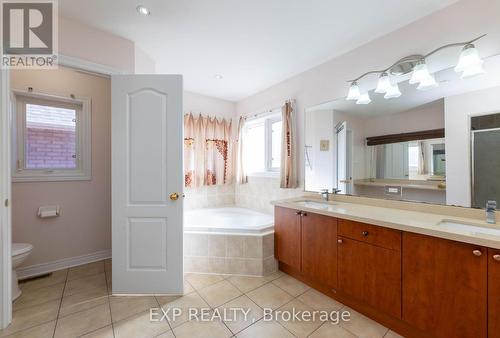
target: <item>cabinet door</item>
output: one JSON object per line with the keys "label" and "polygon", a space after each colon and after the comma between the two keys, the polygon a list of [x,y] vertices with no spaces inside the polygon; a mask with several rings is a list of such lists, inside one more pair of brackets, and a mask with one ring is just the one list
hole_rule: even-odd
{"label": "cabinet door", "polygon": [[300,217],[297,210],[287,208],[277,207],[275,209],[275,255],[277,260],[286,264],[289,266],[299,270],[301,269],[301,234]]}
{"label": "cabinet door", "polygon": [[472,337],[477,338],[486,337],[487,331],[487,250],[483,247],[426,236],[408,233],[403,233],[403,319],[407,322],[424,331],[428,332],[430,336],[441,338],[458,337]]}
{"label": "cabinet door", "polygon": [[371,306],[396,317],[401,318],[401,252],[361,242],[344,237],[339,236],[338,253],[338,276],[339,290]]}
{"label": "cabinet door", "polygon": [[302,220],[302,272],[312,279],[328,286],[335,289],[337,285],[337,218],[310,213],[303,213]]}
{"label": "cabinet door", "polygon": [[488,338],[500,338],[500,250],[489,249],[488,258]]}

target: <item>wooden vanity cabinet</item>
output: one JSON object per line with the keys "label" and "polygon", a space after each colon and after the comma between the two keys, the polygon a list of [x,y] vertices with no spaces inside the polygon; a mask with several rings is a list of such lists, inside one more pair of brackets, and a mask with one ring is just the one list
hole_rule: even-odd
{"label": "wooden vanity cabinet", "polygon": [[404,232],[403,240],[403,320],[408,323],[436,338],[461,337],[481,338],[487,336],[487,278],[488,250],[483,247],[427,236]]}
{"label": "wooden vanity cabinet", "polygon": [[397,318],[401,318],[401,232],[357,222],[343,220],[339,220],[338,255],[338,290],[362,302]]}
{"label": "wooden vanity cabinet", "polygon": [[301,235],[302,255],[302,273],[311,279],[319,282],[324,285],[334,289],[337,287],[337,247],[336,243],[337,235],[337,218],[311,213],[302,213],[302,231]]}
{"label": "wooden vanity cabinet", "polygon": [[279,207],[275,207],[275,256],[277,260],[286,264],[291,267],[300,271],[301,267],[301,222],[300,211],[293,209]]}
{"label": "wooden vanity cabinet", "polygon": [[488,252],[488,338],[500,338],[500,250],[496,249],[489,249]]}

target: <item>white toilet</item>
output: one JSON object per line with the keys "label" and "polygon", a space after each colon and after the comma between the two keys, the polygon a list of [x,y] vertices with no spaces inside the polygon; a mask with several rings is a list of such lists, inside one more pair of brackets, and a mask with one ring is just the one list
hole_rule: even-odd
{"label": "white toilet", "polygon": [[13,301],[21,295],[21,291],[18,285],[18,280],[17,276],[16,269],[22,262],[24,262],[31,252],[33,248],[32,244],[24,243],[13,243],[12,246],[12,299]]}

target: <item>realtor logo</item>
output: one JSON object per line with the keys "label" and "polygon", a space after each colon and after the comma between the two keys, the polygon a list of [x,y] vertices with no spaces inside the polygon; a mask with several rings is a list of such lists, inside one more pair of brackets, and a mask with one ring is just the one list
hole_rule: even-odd
{"label": "realtor logo", "polygon": [[57,64],[57,2],[53,0],[37,1],[1,0],[2,16],[2,68],[29,69],[35,68],[40,69],[55,68]]}

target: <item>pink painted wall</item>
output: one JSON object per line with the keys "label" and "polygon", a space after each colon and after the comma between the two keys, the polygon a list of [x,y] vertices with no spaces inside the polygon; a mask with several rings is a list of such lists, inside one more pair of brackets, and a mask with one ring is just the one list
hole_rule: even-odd
{"label": "pink painted wall", "polygon": [[[425,53],[445,44],[461,41],[466,41],[485,33],[489,35],[476,44],[484,57],[500,53],[500,21],[497,16],[500,11],[500,0],[463,0],[412,23],[400,29],[336,58],[254,95],[238,102],[237,107],[238,114],[244,114],[262,112],[290,98],[296,99],[298,142],[298,149],[303,149],[304,125],[304,110],[308,107],[346,96],[349,84],[345,82],[369,70],[384,68],[401,57],[416,53]],[[443,67],[451,66],[450,62],[455,62],[459,52],[458,48],[434,58],[428,62]],[[302,156],[299,151],[300,177],[303,177]],[[376,77],[366,87],[375,89]],[[346,35],[350,32],[346,28]]]}
{"label": "pink painted wall", "polygon": [[[12,205],[13,241],[31,243],[35,248],[24,265],[29,266],[111,249],[111,142],[110,138],[111,124],[110,79],[69,70],[62,67],[58,70],[31,71],[24,70],[11,72],[11,89],[24,90],[28,87],[32,87],[34,91],[67,97],[71,94],[92,99],[92,177],[91,181],[12,183]],[[58,218],[42,219],[37,217],[37,210],[41,205],[60,205],[62,213]]]}

